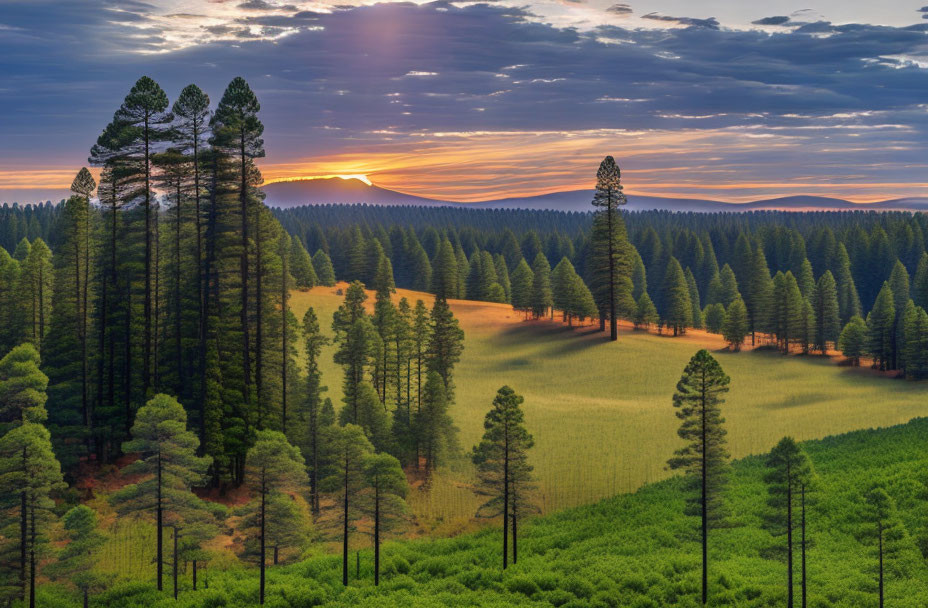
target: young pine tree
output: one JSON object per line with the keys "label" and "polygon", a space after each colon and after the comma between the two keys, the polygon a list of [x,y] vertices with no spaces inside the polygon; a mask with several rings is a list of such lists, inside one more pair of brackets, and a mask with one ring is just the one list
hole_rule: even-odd
{"label": "young pine tree", "polygon": [[[790,437],[784,437],[771,451],[767,458],[768,471],[763,478],[768,485],[768,511],[765,515],[765,525],[775,537],[785,537],[785,546],[778,553],[784,553],[787,565],[787,607],[792,608],[794,604],[794,533],[801,525],[803,536],[805,529],[805,517],[804,506],[799,503],[804,497],[803,493],[811,481],[812,471],[810,462],[802,447]],[[805,565],[805,553],[803,545],[803,565]]]}
{"label": "young pine tree", "polygon": [[905,526],[900,521],[895,502],[882,487],[875,487],[866,494],[864,502],[862,536],[870,542],[875,551],[877,559],[878,605],[883,608],[885,595],[887,562],[891,562],[900,556],[907,537]]}
{"label": "young pine tree", "polygon": [[426,366],[429,372],[436,372],[442,379],[448,401],[454,402],[454,388],[453,373],[454,367],[460,358],[464,348],[464,333],[446,301],[440,298],[436,298],[430,316],[430,336],[426,353]]}
{"label": "young pine tree", "polygon": [[745,305],[739,294],[736,299],[732,301],[726,312],[721,330],[724,338],[729,344],[730,348],[735,351],[740,351],[742,345],[749,328],[749,321]]}
{"label": "young pine tree", "polygon": [[727,475],[729,454],[726,449],[725,429],[720,407],[724,401],[723,396],[729,389],[730,379],[706,349],[696,353],[685,368],[673,398],[676,415],[682,422],[677,434],[688,443],[668,461],[669,469],[683,469],[687,493],[685,514],[700,517],[702,556],[702,605],[708,603],[708,543],[709,531],[726,525],[727,511],[723,498]]}
{"label": "young pine tree", "polygon": [[97,513],[87,505],[79,505],[70,509],[63,517],[63,523],[69,542],[58,554],[57,561],[49,567],[49,574],[55,579],[67,581],[81,593],[83,608],[88,608],[90,595],[103,589],[107,578],[96,570],[95,553],[106,543],[106,536],[99,530]]}
{"label": "young pine tree", "polygon": [[366,487],[360,497],[360,512],[372,522],[371,536],[374,548],[374,578],[375,586],[380,584],[380,556],[382,539],[404,522],[407,511],[405,499],[408,489],[406,477],[398,460],[389,454],[368,454],[363,461],[364,482]]}
{"label": "young pine tree", "polygon": [[851,361],[854,366],[859,366],[861,357],[867,353],[868,329],[866,322],[860,316],[854,315],[844,327],[839,337],[837,344],[838,348],[847,359]]}
{"label": "young pine tree", "polygon": [[485,417],[484,426],[485,432],[479,444],[474,446],[471,458],[477,469],[478,483],[477,493],[488,498],[476,513],[480,517],[502,517],[502,568],[507,569],[509,557],[509,526],[513,512],[513,495],[520,492],[523,499],[528,495],[524,488],[516,488],[517,485],[530,483],[530,469],[527,464],[527,452],[534,444],[533,439],[524,426],[524,414],[521,408],[524,398],[516,393],[506,385],[497,392],[492,407]]}
{"label": "young pine tree", "polygon": [[156,577],[158,590],[163,590],[164,540],[164,528],[179,524],[184,520],[186,512],[196,500],[190,488],[205,483],[207,471],[211,463],[211,458],[196,456],[199,442],[194,433],[187,429],[187,415],[182,406],[170,396],[159,393],[138,410],[132,429],[132,439],[122,446],[125,453],[139,453],[139,458],[123,469],[123,474],[142,476],[142,481],[123,487],[111,497],[119,513],[154,513],[156,524]]}
{"label": "young pine tree", "polygon": [[551,281],[551,271],[549,263],[543,253],[539,252],[535,258],[532,266],[533,274],[531,307],[533,316],[536,319],[546,316],[547,312],[554,305]]}
{"label": "young pine tree", "polygon": [[246,459],[246,483],[254,496],[257,503],[252,510],[257,512],[260,578],[259,587],[259,603],[263,605],[265,596],[265,576],[268,523],[269,517],[275,513],[268,510],[268,502],[276,495],[286,492],[299,492],[306,483],[305,463],[299,449],[291,445],[282,433],[264,430],[258,432],[254,444],[249,450]]}

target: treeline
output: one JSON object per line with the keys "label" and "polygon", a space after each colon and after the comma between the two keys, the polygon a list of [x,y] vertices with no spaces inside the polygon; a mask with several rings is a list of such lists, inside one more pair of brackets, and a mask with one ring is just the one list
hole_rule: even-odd
{"label": "treeline", "polygon": [[264,155],[259,102],[243,78],[233,79],[216,105],[195,84],[185,87],[173,104],[155,81],[143,76],[134,85],[90,151],[90,163],[102,168],[99,187],[87,169],[80,170],[71,187],[73,195],[62,204],[3,208],[4,227],[16,241],[12,255],[0,248],[0,348],[5,352],[26,341],[41,351],[43,372],[49,377],[49,425],[56,452],[71,479],[82,461],[113,462],[129,438],[137,409],[158,393],[173,394],[188,411],[200,445],[199,454],[211,458],[209,474],[212,485],[245,481],[245,456],[261,430],[286,430],[288,405],[296,398],[298,368],[296,361],[298,324],[288,306],[290,290],[307,266],[300,245],[294,243],[262,201],[261,176],[253,160]]}
{"label": "treeline", "polygon": [[4,203],[0,208],[0,246],[8,252],[13,252],[25,238],[29,243],[39,237],[54,247],[54,228],[62,205],[48,201],[43,203],[25,205]]}

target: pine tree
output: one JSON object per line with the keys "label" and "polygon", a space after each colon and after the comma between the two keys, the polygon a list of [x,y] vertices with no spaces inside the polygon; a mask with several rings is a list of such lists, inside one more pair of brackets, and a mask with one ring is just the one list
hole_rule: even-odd
{"label": "pine tree", "polygon": [[453,247],[450,241],[444,239],[441,243],[436,256],[432,263],[433,270],[431,291],[440,299],[456,298],[458,294],[458,264]]}
{"label": "pine tree", "polygon": [[836,283],[830,271],[826,270],[819,279],[811,296],[816,321],[814,343],[814,347],[824,355],[826,351],[828,342],[836,343],[840,332],[840,314]]}
{"label": "pine tree", "polygon": [[381,542],[384,537],[399,526],[404,520],[407,510],[404,499],[408,490],[407,480],[399,461],[389,454],[370,454],[365,457],[363,464],[365,490],[361,495],[360,511],[374,524],[371,533],[374,549],[374,576],[375,586],[379,585]]}
{"label": "pine tree", "polygon": [[[802,525],[804,535],[804,510],[800,512],[801,518],[797,516],[797,502],[804,498],[804,488],[808,487],[812,475],[811,464],[803,449],[790,437],[785,437],[771,450],[766,462],[768,470],[763,479],[768,485],[768,498],[767,503],[769,510],[765,518],[765,526],[777,537],[786,536],[785,554],[787,565],[787,606],[791,608],[794,604],[794,546],[793,535],[796,529]],[[803,544],[803,566],[805,553]]]}
{"label": "pine tree", "polygon": [[524,259],[520,259],[511,276],[511,300],[514,310],[522,312],[526,314],[531,310],[532,294],[532,288],[534,280],[534,276],[532,271],[528,264]]}
{"label": "pine tree", "polygon": [[891,364],[892,348],[895,332],[895,316],[894,295],[888,283],[884,282],[883,286],[879,292],[873,307],[867,319],[868,330],[867,345],[867,350],[874,359],[874,366],[882,371],[888,369]]}
{"label": "pine tree", "polygon": [[709,333],[722,334],[726,316],[726,311],[720,302],[708,305],[703,312],[704,325]]}
{"label": "pine tree", "polygon": [[854,315],[862,315],[862,307],[851,269],[851,263],[844,243],[839,243],[836,264],[835,278],[838,291],[839,315],[843,324],[847,324]]}
{"label": "pine tree", "polygon": [[767,332],[771,323],[773,296],[773,284],[767,264],[766,258],[762,248],[758,246],[752,257],[750,274],[745,295],[749,319],[749,328],[751,332],[752,346],[756,344],[756,332]]}
{"label": "pine tree", "polygon": [[102,590],[106,581],[105,577],[96,571],[94,555],[106,541],[106,536],[99,531],[97,513],[87,505],[79,505],[70,509],[62,518],[69,542],[59,553],[57,561],[48,568],[53,578],[67,581],[81,592],[84,608],[88,608],[90,594]]}
{"label": "pine tree", "polygon": [[924,309],[928,308],[928,253],[923,253],[920,258],[912,281],[911,290],[911,295],[913,300],[916,305]]}
{"label": "pine tree", "polygon": [[700,302],[700,296],[695,277],[688,266],[684,273],[692,309],[692,328],[701,329],[703,324]]}
{"label": "pine tree", "polygon": [[312,260],[299,238],[292,238],[289,243],[289,262],[290,270],[295,282],[296,287],[303,289],[308,289],[320,283],[313,266]]}
{"label": "pine tree", "polygon": [[838,339],[837,346],[844,356],[852,362],[854,366],[859,366],[860,358],[867,352],[868,336],[868,328],[866,323],[860,316],[854,315],[849,321],[843,329]]}
{"label": "pine tree", "polygon": [[365,487],[364,465],[367,457],[373,453],[373,448],[365,436],[364,430],[352,423],[333,429],[332,442],[327,460],[330,464],[327,476],[323,479],[321,488],[331,497],[331,505],[327,507],[329,524],[336,526],[342,542],[342,581],[344,586],[348,586],[348,558],[350,533],[355,530],[355,522],[360,515],[360,507],[358,497]]}
{"label": "pine tree", "polygon": [[[242,360],[243,394],[246,407],[253,403],[252,394],[252,382],[258,384],[259,393],[261,380],[252,370],[253,348],[260,356],[262,344],[252,344],[252,324],[249,318],[253,310],[250,252],[252,248],[251,240],[255,238],[250,222],[256,205],[255,186],[259,183],[253,159],[265,156],[262,136],[264,127],[257,115],[261,106],[244,78],[236,77],[227,87],[211,120],[213,135],[211,144],[227,158],[225,170],[228,191],[236,196],[238,207],[240,250],[239,293],[240,331],[242,339]],[[255,299],[260,302],[260,294],[255,294]]]}
{"label": "pine tree", "polygon": [[46,391],[48,384],[48,377],[40,370],[40,356],[34,345],[26,343],[14,348],[0,360],[0,422],[7,428],[27,422],[44,423],[48,416],[45,406],[47,399]]}
{"label": "pine tree", "polygon": [[6,352],[23,341],[27,337],[24,329],[22,315],[21,269],[19,262],[10,256],[6,250],[0,247],[0,352]]}
{"label": "pine tree", "polygon": [[727,511],[722,497],[726,483],[729,455],[726,449],[724,422],[719,405],[725,402],[722,395],[729,390],[730,380],[716,360],[704,349],[696,353],[685,368],[673,399],[677,417],[682,421],[678,435],[687,442],[687,446],[676,451],[675,456],[668,461],[669,469],[683,469],[687,492],[686,514],[701,517],[702,571],[702,605],[708,604],[708,540],[709,530],[726,526]]}
{"label": "pine tree", "polygon": [[298,492],[305,485],[306,479],[305,463],[300,451],[289,443],[283,434],[275,431],[262,430],[257,433],[255,443],[249,450],[246,459],[246,483],[258,502],[259,554],[260,581],[259,586],[259,603],[263,605],[265,596],[265,578],[268,519],[271,514],[267,508],[270,497],[285,492]]}
{"label": "pine tree", "polygon": [[805,298],[811,298],[816,284],[813,271],[812,266],[808,259],[803,259],[801,265],[799,273],[797,276],[797,282],[801,295]]}
{"label": "pine tree", "polygon": [[163,571],[164,557],[163,544],[164,528],[182,524],[186,510],[197,500],[190,488],[204,483],[211,461],[209,457],[197,457],[196,452],[199,443],[194,433],[187,429],[187,415],[182,406],[170,396],[158,394],[137,411],[132,430],[132,439],[122,446],[125,453],[139,453],[140,458],[123,469],[123,474],[143,476],[141,481],[124,487],[112,496],[112,500],[120,513],[141,512],[154,512],[156,520],[156,554],[157,586],[159,591],[163,589]]}
{"label": "pine tree", "polygon": [[319,284],[325,286],[334,286],[336,282],[335,274],[331,260],[324,250],[317,250],[312,259],[313,268],[317,276]]}
{"label": "pine tree", "polygon": [[904,358],[904,368],[906,377],[912,379],[920,379],[928,377],[928,313],[922,308],[916,305],[910,300],[907,305],[904,317],[904,348],[903,352]]}
{"label": "pine tree", "polygon": [[24,310],[27,321],[26,335],[31,342],[40,348],[47,331],[48,323],[51,317],[51,309],[54,280],[54,271],[52,263],[52,252],[41,238],[37,238],[31,246],[28,254],[21,266],[20,283],[20,295],[24,300]]}
{"label": "pine tree", "polygon": [[621,308],[620,299],[624,290],[631,292],[631,266],[624,222],[618,210],[626,201],[620,178],[620,170],[612,156],[607,156],[601,163],[597,173],[596,190],[592,204],[597,208],[592,236],[592,256],[590,263],[592,270],[592,291],[599,307],[602,331],[606,316],[610,319],[610,340],[617,340],[617,321]]}
{"label": "pine tree", "polygon": [[171,133],[170,127],[173,117],[168,110],[168,98],[159,85],[149,77],[145,76],[137,81],[114,116],[114,121],[119,127],[119,148],[114,151],[120,171],[126,173],[121,179],[129,191],[124,194],[125,200],[139,200],[143,217],[143,311],[142,366],[142,394],[145,399],[152,384],[156,335],[153,329],[155,298],[156,267],[155,262],[157,207],[154,190],[154,171],[153,158],[159,143],[168,139]]}
{"label": "pine tree", "polygon": [[878,595],[880,608],[884,607],[886,564],[898,558],[907,539],[906,529],[900,520],[895,503],[883,488],[875,487],[866,494],[865,499],[863,535],[867,538],[871,539],[876,549],[878,568]]}
{"label": "pine tree", "polygon": [[747,311],[743,301],[739,295],[730,305],[726,311],[721,331],[724,337],[733,351],[740,351],[741,347],[748,332],[748,322]]}
{"label": "pine tree", "polygon": [[893,330],[889,365],[889,369],[900,369],[900,362],[902,349],[903,327],[903,316],[907,302],[909,301],[910,287],[908,272],[900,261],[897,259],[887,283],[892,291],[895,315],[893,322]]}
{"label": "pine tree", "polygon": [[321,332],[319,322],[314,310],[311,306],[304,315],[303,324],[303,331],[305,339],[305,361],[306,375],[303,399],[302,415],[306,425],[306,438],[304,450],[308,458],[310,497],[310,507],[315,518],[320,513],[319,493],[319,477],[325,430],[321,420],[322,396],[327,389],[322,384],[322,375],[320,367],[322,348],[330,341]]}
{"label": "pine tree", "polygon": [[[255,498],[244,506],[239,512],[242,518],[239,529],[246,537],[243,549],[243,556],[260,565],[262,543],[266,558],[267,549],[271,548],[273,565],[281,563],[281,551],[295,550],[297,556],[309,539],[308,521],[304,511],[291,494],[278,491],[268,492],[264,501],[259,498]],[[262,520],[264,524],[263,536],[261,526]]]}
{"label": "pine tree", "polygon": [[527,466],[527,452],[534,444],[533,438],[524,427],[524,414],[520,407],[525,399],[507,386],[499,388],[492,407],[485,417],[483,437],[478,445],[474,446],[471,457],[476,467],[479,485],[476,492],[489,498],[476,513],[480,517],[502,517],[503,527],[502,559],[503,569],[507,569],[509,557],[509,526],[512,513],[512,497],[515,485],[528,483],[530,470]]}
{"label": "pine tree", "polygon": [[641,327],[647,328],[659,321],[659,317],[657,310],[648,294],[645,290],[639,298],[634,319],[634,324],[636,328]]}
{"label": "pine tree", "polygon": [[664,277],[663,286],[665,291],[664,298],[665,308],[663,316],[664,323],[673,328],[673,336],[685,333],[685,328],[692,325],[692,307],[684,273],[676,258],[671,257]]}
{"label": "pine tree", "polygon": [[536,319],[546,316],[548,311],[553,305],[553,294],[551,282],[551,270],[548,262],[543,253],[539,253],[535,258],[532,266],[533,276],[531,306],[533,316]]}
{"label": "pine tree", "polygon": [[456,434],[457,430],[447,412],[449,403],[444,384],[440,375],[434,371],[429,371],[423,390],[421,407],[416,414],[413,422],[417,448],[417,468],[420,459],[424,459],[426,475],[430,475],[457,446]]}
{"label": "pine tree", "polygon": [[771,327],[776,336],[779,347],[785,354],[789,352],[790,344],[799,341],[801,336],[800,329],[804,322],[803,299],[799,290],[797,282],[790,270],[785,273],[778,272],[774,279],[773,302],[771,308]]}
{"label": "pine tree", "polygon": [[3,540],[0,544],[0,562],[4,562],[18,574],[18,589],[3,589],[8,598],[15,595],[25,602],[27,596],[29,608],[35,608],[35,587],[38,566],[49,541],[49,528],[54,519],[54,502],[50,496],[54,492],[66,488],[59,464],[53,452],[49,433],[40,423],[25,421],[0,437],[0,492],[4,498],[0,503],[0,528],[3,532]]}
{"label": "pine tree", "polygon": [[464,348],[464,332],[460,329],[458,321],[445,300],[437,297],[430,314],[430,325],[429,340],[426,352],[426,367],[429,372],[436,372],[442,379],[448,401],[453,403],[455,385],[453,379],[454,366],[459,361]]}

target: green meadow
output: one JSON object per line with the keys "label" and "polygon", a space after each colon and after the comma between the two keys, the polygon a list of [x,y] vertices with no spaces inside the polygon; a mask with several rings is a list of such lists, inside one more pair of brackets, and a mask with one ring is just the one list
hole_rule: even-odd
{"label": "green meadow", "polygon": [[[737,353],[726,351],[721,337],[692,330],[688,335],[676,338],[622,327],[618,343],[609,343],[592,326],[570,328],[557,321],[525,321],[507,305],[453,300],[451,306],[466,333],[464,354],[454,373],[458,398],[451,411],[466,451],[481,437],[483,417],[497,389],[505,383],[524,396],[525,423],[537,442],[530,456],[539,481],[539,505],[544,513],[591,503],[669,477],[664,463],[680,444],[671,396],[685,364],[699,348],[710,348],[731,378],[731,389],[723,406],[730,450],[735,459],[768,451],[785,434],[803,441],[854,430],[895,425],[928,413],[924,384],[883,377],[869,370],[842,366],[837,358],[780,354],[762,349]],[[454,470],[442,471],[430,492],[413,492],[411,502],[421,524],[438,533],[455,533],[474,525],[472,518],[478,502],[470,490],[470,469],[465,461]],[[294,292],[290,303],[299,320],[309,305],[317,309],[324,331],[331,333],[331,315],[340,303],[342,285]],[[337,408],[341,394],[342,371],[331,360],[331,346],[325,354],[324,381]],[[432,296],[400,289],[395,297],[421,298],[429,304]]]}

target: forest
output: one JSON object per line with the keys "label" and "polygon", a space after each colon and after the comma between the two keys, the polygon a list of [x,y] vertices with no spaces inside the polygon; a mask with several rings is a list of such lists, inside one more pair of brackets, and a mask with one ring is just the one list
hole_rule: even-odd
{"label": "forest", "polygon": [[[665,401],[679,420],[679,449],[662,457],[675,477],[592,506],[539,518],[533,430],[524,397],[502,372],[487,396],[482,436],[473,446],[463,444],[453,414],[460,388],[455,373],[467,341],[451,303],[468,300],[506,304],[528,327],[555,322],[589,326],[607,345],[625,331],[652,331],[680,341],[702,331],[722,335],[731,352],[751,348],[810,355],[841,352],[841,363],[911,380],[928,376],[928,257],[923,214],[757,212],[738,214],[625,213],[620,170],[612,156],[600,164],[589,214],[545,211],[318,205],[273,210],[264,205],[258,161],[265,153],[259,101],[245,79],[233,79],[214,107],[206,91],[189,84],[172,104],[158,84],[145,76],[137,81],[89,151],[91,170],[80,168],[65,202],[0,207],[0,588],[7,605],[218,606],[407,605],[413,595],[428,605],[550,604],[554,606],[683,605],[860,605],[873,602],[920,606],[924,542],[920,450],[899,451],[915,443],[923,422],[809,444],[784,437],[769,454],[731,463],[722,406],[731,381],[710,351],[697,348]],[[445,540],[394,540],[415,528],[410,493],[429,494],[434,476],[451,467],[467,468],[486,530]],[[325,318],[312,305],[297,319],[290,298],[318,287],[336,291],[341,305]],[[153,530],[113,557],[117,529]],[[341,375],[323,376],[323,355],[331,346]],[[155,545],[152,562],[129,571],[145,543]],[[340,382],[340,398],[332,399],[326,383]],[[397,296],[398,287],[431,297]],[[861,557],[842,564],[846,551]]]}

